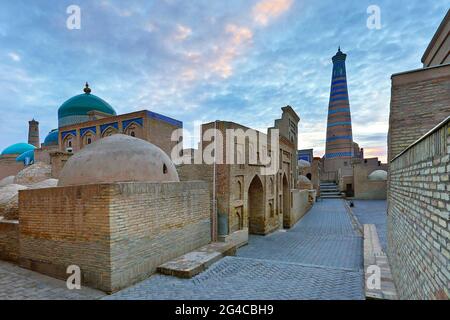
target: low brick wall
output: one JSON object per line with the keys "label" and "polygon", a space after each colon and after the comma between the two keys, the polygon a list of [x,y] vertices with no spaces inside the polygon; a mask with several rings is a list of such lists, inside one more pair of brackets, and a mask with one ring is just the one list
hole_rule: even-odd
{"label": "low brick wall", "polygon": [[309,210],[312,206],[310,195],[312,195],[315,191],[292,189],[292,206],[290,214],[287,220],[286,218],[284,227],[289,228],[293,227]]}
{"label": "low brick wall", "polygon": [[67,279],[66,268],[70,265],[77,265],[81,268],[83,284],[109,292],[114,292],[145,278],[154,273],[158,265],[210,242],[210,220],[209,193],[207,183],[191,181],[170,183],[122,183],[51,188],[47,189],[27,190],[19,193],[20,247],[20,264],[24,267],[62,279]]}
{"label": "low brick wall", "polygon": [[17,263],[19,259],[19,228],[18,221],[10,221],[0,220],[0,260],[5,260]]}
{"label": "low brick wall", "polygon": [[450,259],[450,203],[449,196],[450,186],[449,181],[450,157],[450,126],[448,120],[432,133],[424,137],[401,154],[390,163],[388,198],[388,254],[398,291],[399,297],[403,299],[446,299],[450,297],[449,291],[450,275],[449,265]]}

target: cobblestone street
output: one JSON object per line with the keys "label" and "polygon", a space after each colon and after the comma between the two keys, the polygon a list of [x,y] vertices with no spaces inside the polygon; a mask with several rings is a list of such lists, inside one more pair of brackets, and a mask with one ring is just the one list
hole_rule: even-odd
{"label": "cobblestone street", "polygon": [[352,209],[352,211],[360,223],[361,224],[375,224],[379,238],[381,244],[384,252],[386,252],[387,248],[387,204],[386,200],[354,200],[354,206]]}
{"label": "cobblestone street", "polygon": [[181,279],[168,276],[156,275],[134,286],[107,297],[105,299],[364,299],[363,282],[362,238],[353,229],[342,199],[320,200],[303,219],[291,230],[277,232],[268,236],[251,236],[248,245],[239,249],[236,257],[227,257],[212,265],[209,269],[192,279]]}
{"label": "cobblestone street", "polygon": [[[317,202],[307,215],[292,229],[285,231],[279,231],[267,236],[251,236],[248,245],[239,249],[235,257],[227,257],[214,264],[204,272],[191,279],[182,279],[158,274],[129,288],[107,297],[101,292],[85,288],[80,291],[66,289],[64,282],[26,270],[5,262],[0,262],[0,299],[97,299],[101,298],[110,299],[364,299],[363,276],[362,237],[354,231],[343,201],[339,199],[331,199]],[[363,205],[357,204],[358,208],[364,209]]]}
{"label": "cobblestone street", "polygon": [[68,290],[65,281],[58,280],[17,266],[0,260],[0,300],[74,300],[97,299],[104,297],[106,293],[85,287],[80,290]]}

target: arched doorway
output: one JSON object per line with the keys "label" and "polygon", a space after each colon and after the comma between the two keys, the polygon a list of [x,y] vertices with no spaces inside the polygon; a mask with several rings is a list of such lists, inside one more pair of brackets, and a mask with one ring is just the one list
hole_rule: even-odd
{"label": "arched doorway", "polygon": [[285,173],[283,176],[283,213],[284,217],[288,217],[290,213],[290,193],[288,181]]}
{"label": "arched doorway", "polygon": [[255,176],[252,181],[249,187],[248,194],[248,205],[249,233],[256,234],[260,234],[264,233],[264,192],[263,185],[259,177]]}

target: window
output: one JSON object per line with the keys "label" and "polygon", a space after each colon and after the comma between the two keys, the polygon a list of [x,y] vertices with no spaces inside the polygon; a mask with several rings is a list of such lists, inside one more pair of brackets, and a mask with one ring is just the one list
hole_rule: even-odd
{"label": "window", "polygon": [[163,174],[167,174],[168,170],[166,164],[163,164]]}
{"label": "window", "polygon": [[91,144],[92,142],[91,138],[89,138],[91,137],[87,138],[87,144]]}
{"label": "window", "polygon": [[68,143],[68,147],[72,147],[72,140],[69,140]]}

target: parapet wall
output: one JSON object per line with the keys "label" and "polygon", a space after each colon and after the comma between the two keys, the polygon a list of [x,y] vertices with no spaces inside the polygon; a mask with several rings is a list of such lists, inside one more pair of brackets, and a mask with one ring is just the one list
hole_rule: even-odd
{"label": "parapet wall", "polygon": [[404,151],[390,163],[388,199],[388,254],[394,279],[396,283],[399,297],[403,299],[449,299],[449,292],[450,274],[448,269],[450,260],[450,202],[449,197],[450,185],[449,181],[450,131],[449,119],[440,126]]}
{"label": "parapet wall", "polygon": [[210,242],[210,203],[207,183],[195,181],[187,182],[161,183],[120,183],[63,187],[33,190],[19,193],[20,247],[20,264],[24,267],[62,279],[67,279],[66,269],[70,265],[80,266],[83,284],[109,292],[114,292],[145,278],[155,272],[157,266],[167,261]]}
{"label": "parapet wall", "polygon": [[284,219],[284,227],[289,228],[293,227],[309,210],[313,206],[315,199],[315,190],[304,190],[292,189],[292,206],[290,214],[287,218]]}

